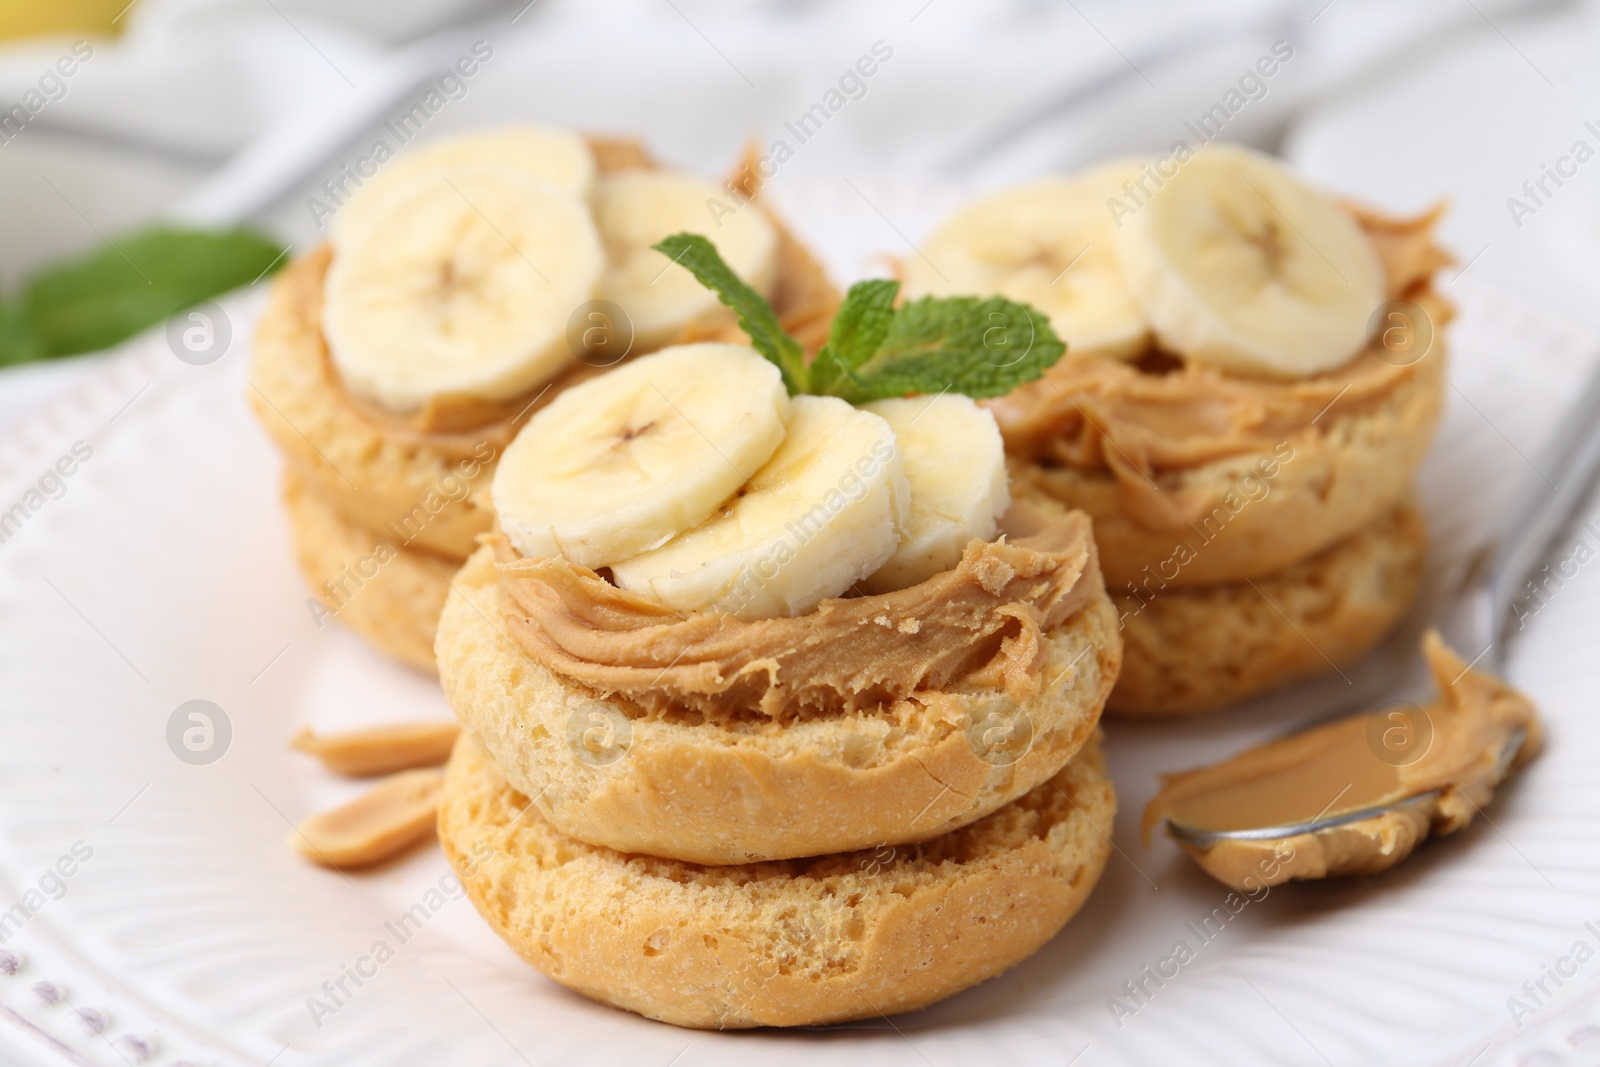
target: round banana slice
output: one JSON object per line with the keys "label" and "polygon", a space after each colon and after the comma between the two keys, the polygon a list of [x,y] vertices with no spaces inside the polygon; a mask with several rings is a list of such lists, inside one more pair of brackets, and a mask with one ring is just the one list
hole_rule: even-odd
{"label": "round banana slice", "polygon": [[1117,249],[1124,272],[1162,344],[1186,357],[1243,375],[1282,379],[1300,378],[1328,370],[1353,358],[1366,344],[1369,318],[1384,299],[1386,279],[1374,248],[1349,213],[1315,191],[1272,158],[1243,148],[1218,146],[1202,149],[1121,225]]}
{"label": "round banana slice", "polygon": [[708,343],[678,346],[638,359],[567,390],[533,416],[502,456],[490,490],[506,538],[525,556],[564,559],[596,569],[639,555],[706,521],[771,457],[783,441],[791,404],[776,367],[746,346]]}
{"label": "round banana slice", "polygon": [[479,165],[505,166],[542,180],[587,200],[592,192],[596,171],[595,160],[585,140],[573,131],[529,125],[519,125],[434,140],[401,153],[391,162],[383,165],[334,216],[333,232],[336,245],[365,225],[383,199],[408,185],[416,176],[429,171]]}
{"label": "round banana slice", "polygon": [[1071,178],[1051,178],[1010,189],[971,203],[946,220],[922,246],[922,254],[906,259],[904,287],[908,296],[999,295],[1028,304],[1045,313],[1070,352],[1123,357],[1140,353],[1146,346],[1150,332],[1144,314],[1123,278],[1115,253],[1116,232],[1106,203],[1112,191],[1107,179],[1097,174]]}
{"label": "round banana slice", "polygon": [[324,330],[333,362],[348,388],[390,410],[409,413],[442,394],[508,400],[549,378],[575,358],[566,340],[566,325],[575,307],[593,298],[603,265],[602,250],[586,204],[574,195],[514,170],[487,166],[421,173],[381,203],[372,223],[339,246],[325,282]]}
{"label": "round banana slice", "polygon": [[748,619],[803,615],[824,599],[843,594],[893,556],[906,521],[910,491],[894,433],[884,419],[832,397],[802,395],[792,398],[787,435],[774,455],[711,520],[655,550],[611,567],[618,587],[657,597],[666,606],[685,613],[710,608]]}
{"label": "round banana slice", "polygon": [[864,405],[864,409],[882,417],[893,430],[901,452],[910,489],[910,509],[904,537],[889,560],[862,584],[869,593],[884,593],[908,587],[956,566],[971,539],[987,541],[994,537],[998,519],[1011,504],[1003,441],[993,414],[962,394],[883,399]]}
{"label": "round banana slice", "polygon": [[728,198],[716,185],[692,175],[665,170],[629,170],[602,177],[597,183],[594,204],[596,222],[609,259],[602,285],[602,296],[622,307],[631,321],[637,345],[646,351],[677,340],[688,323],[714,316],[732,316],[720,303],[717,295],[700,284],[687,269],[676,264],[650,246],[667,236],[684,231],[705,235],[736,275],[767,298],[776,284],[778,243],[775,229],[759,208],[750,204],[726,214]]}

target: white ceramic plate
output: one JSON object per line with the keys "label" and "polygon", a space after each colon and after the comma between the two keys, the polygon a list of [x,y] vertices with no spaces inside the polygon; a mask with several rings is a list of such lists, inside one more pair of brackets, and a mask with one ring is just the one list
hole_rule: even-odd
{"label": "white ceramic plate", "polygon": [[[720,1034],[676,1030],[572,996],[517,961],[463,901],[437,892],[447,865],[432,847],[374,873],[346,877],[306,865],[283,844],[290,823],[356,792],[286,748],[295,730],[449,715],[435,683],[375,655],[334,623],[317,629],[290,555],[276,494],[276,458],[245,409],[245,341],[210,367],[178,362],[160,335],[137,342],[61,403],[37,413],[0,449],[0,509],[20,499],[79,440],[94,452],[0,549],[0,908],[25,904],[0,931],[0,1045],[21,1062],[97,1064],[562,1064],[705,1067],[751,1063],[1006,1064],[1560,1064],[1600,1059],[1600,958],[1579,965],[1550,1002],[1516,1025],[1506,1003],[1580,940],[1600,949],[1600,871],[1595,852],[1600,783],[1591,768],[1600,737],[1592,696],[1600,687],[1600,566],[1580,567],[1517,639],[1509,674],[1537,698],[1550,722],[1550,750],[1473,826],[1377,880],[1276,888],[1203,943],[1194,932],[1226,895],[1164,841],[1143,848],[1134,828],[1159,772],[1204,762],[1320,712],[1346,693],[1338,676],[1202,723],[1110,728],[1111,766],[1122,802],[1111,863],[1094,897],[1060,937],[1014,971],[923,1013],[823,1031]],[[1454,386],[1441,439],[1421,478],[1441,575],[1476,548],[1593,358],[1596,337],[1466,276],[1448,287],[1464,311],[1453,330]],[[847,277],[875,247],[908,255],[878,209],[914,235],[949,196],[867,187],[874,204],[843,186],[815,188],[791,208]],[[232,733],[219,760],[202,766],[179,760],[167,743],[169,722],[179,705],[198,698],[222,708]],[[1182,939],[1196,956],[1129,1017],[1114,1018],[1109,1002]],[[382,940],[395,955],[318,1019],[309,1004]],[[420,902],[428,920],[402,942],[389,924]],[[226,304],[241,339],[260,294]]]}

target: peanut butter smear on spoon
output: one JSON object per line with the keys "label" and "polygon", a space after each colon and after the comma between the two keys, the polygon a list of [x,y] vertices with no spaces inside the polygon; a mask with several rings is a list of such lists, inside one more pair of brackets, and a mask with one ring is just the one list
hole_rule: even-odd
{"label": "peanut butter smear on spoon", "polygon": [[1497,784],[1536,753],[1543,733],[1532,702],[1493,675],[1474,670],[1430,631],[1423,640],[1423,654],[1437,686],[1437,697],[1426,707],[1403,702],[1335,721],[1251,748],[1221,763],[1169,777],[1143,814],[1145,841],[1159,823],[1206,872],[1229,886],[1252,891],[1289,880],[1378,873],[1407,857],[1427,836],[1450,834],[1469,824],[1491,800]]}

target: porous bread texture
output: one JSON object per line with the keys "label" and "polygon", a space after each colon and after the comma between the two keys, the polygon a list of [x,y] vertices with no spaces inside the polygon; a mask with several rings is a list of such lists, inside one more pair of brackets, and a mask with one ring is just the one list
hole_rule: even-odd
{"label": "porous bread texture", "polygon": [[814,1025],[887,1015],[925,1006],[1008,969],[1040,948],[1076,913],[1098,880],[1109,854],[1115,798],[1095,737],[1051,779],[976,823],[921,844],[731,867],[708,867],[595,847],[563,835],[502,778],[471,733],[464,731],[449,765],[438,824],[440,843],[479,912],[523,959],[561,984],[596,1000],[677,1025],[707,1029]]}
{"label": "porous bread texture", "polygon": [[[1151,529],[1125,512],[1122,487],[1113,474],[1010,459],[1014,498],[1048,497],[1091,514],[1107,587],[1116,595],[1159,576],[1170,587],[1192,587],[1270,575],[1318,553],[1376,521],[1404,495],[1430,444],[1441,412],[1447,363],[1442,337],[1437,337],[1421,368],[1380,403],[1342,414],[1336,405],[1313,425],[1285,439],[1291,459],[1265,451],[1234,456],[1185,470],[1158,472],[1154,480],[1163,490],[1208,502],[1194,523],[1174,529]],[[1243,487],[1257,485],[1264,464],[1277,467],[1263,496],[1251,500]],[[1448,309],[1426,294],[1417,300],[1444,322]],[[1175,565],[1182,544],[1189,546],[1193,558]],[[1234,493],[1234,509],[1224,503]]]}
{"label": "porous bread texture", "polygon": [[[433,652],[434,637],[451,579],[460,565],[458,560],[399,546],[345,520],[331,504],[301,482],[290,469],[284,472],[283,492],[296,559],[315,596],[333,611],[333,617],[351,628],[379,650],[422,671],[437,673]],[[324,587],[324,582],[333,584],[332,596]]]}
{"label": "porous bread texture", "polygon": [[1146,600],[1124,595],[1112,597],[1123,622],[1124,664],[1106,710],[1122,716],[1169,716],[1211,711],[1277,686],[1355,660],[1378,642],[1408,610],[1420,585],[1428,539],[1422,515],[1409,498],[1353,536],[1300,563],[1254,580],[1158,591]]}
{"label": "porous bread texture", "polygon": [[[962,685],[847,714],[817,716],[780,724],[754,716],[719,724],[682,711],[644,712],[617,699],[600,699],[528,658],[506,633],[492,551],[485,546],[458,573],[440,621],[436,650],[444,693],[459,719],[475,733],[512,786],[534,798],[539,811],[561,832],[595,845],[711,865],[814,855],[933,838],[988,814],[1054,775],[1090,737],[1120,667],[1121,647],[1115,614],[1096,573],[1090,602],[1046,638],[1040,693],[1019,704],[998,691]],[[590,725],[604,733],[608,760],[598,761],[584,745]],[[1011,744],[991,745],[1011,729]]]}

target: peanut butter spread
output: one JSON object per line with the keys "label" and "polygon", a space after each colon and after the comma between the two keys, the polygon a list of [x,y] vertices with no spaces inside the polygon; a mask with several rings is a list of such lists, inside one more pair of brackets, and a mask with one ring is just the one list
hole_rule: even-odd
{"label": "peanut butter spread", "polygon": [[917,585],[887,594],[829,599],[804,616],[745,621],[708,611],[682,615],[612,585],[595,572],[559,559],[520,558],[504,538],[495,538],[506,624],[517,643],[534,661],[600,694],[624,699],[650,712],[691,710],[716,722],[752,716],[780,719],[848,712],[963,683],[1003,690],[1017,701],[1039,692],[1044,636],[1087,604],[1099,590],[1098,565],[1088,517],[1080,512],[1054,514],[1017,504],[1001,521],[1001,534],[994,542],[971,541],[957,566]]}
{"label": "peanut butter spread", "polygon": [[1222,763],[1171,777],[1145,810],[1143,827],[1146,840],[1157,825],[1167,820],[1196,831],[1240,831],[1329,819],[1379,808],[1384,811],[1315,833],[1250,840],[1224,837],[1206,849],[1178,838],[1180,844],[1207,872],[1228,885],[1249,889],[1293,879],[1376,873],[1401,860],[1429,834],[1449,834],[1465,826],[1492,798],[1494,789],[1511,767],[1527,761],[1540,745],[1540,724],[1529,700],[1493,676],[1472,670],[1432,632],[1424,639],[1424,653],[1440,694],[1428,708],[1396,706],[1343,719],[1249,749]]}
{"label": "peanut butter spread", "polygon": [[[1380,404],[1396,390],[1432,369],[1440,357],[1439,344],[1399,358],[1376,342],[1339,369],[1288,383],[1249,379],[1155,350],[1134,361],[1067,353],[1045,376],[987,404],[998,419],[1009,453],[1050,465],[1108,472],[1119,481],[1130,515],[1153,527],[1181,526],[1188,516],[1174,489],[1160,484],[1160,475],[1243,454],[1269,453],[1282,442],[1300,440],[1330,410],[1341,416]],[[1351,208],[1384,265],[1389,299],[1408,301],[1420,308],[1429,322],[1416,324],[1432,338],[1448,322],[1451,308],[1431,291],[1431,275],[1451,259],[1432,241],[1432,229],[1443,207],[1413,219],[1398,220]]]}

